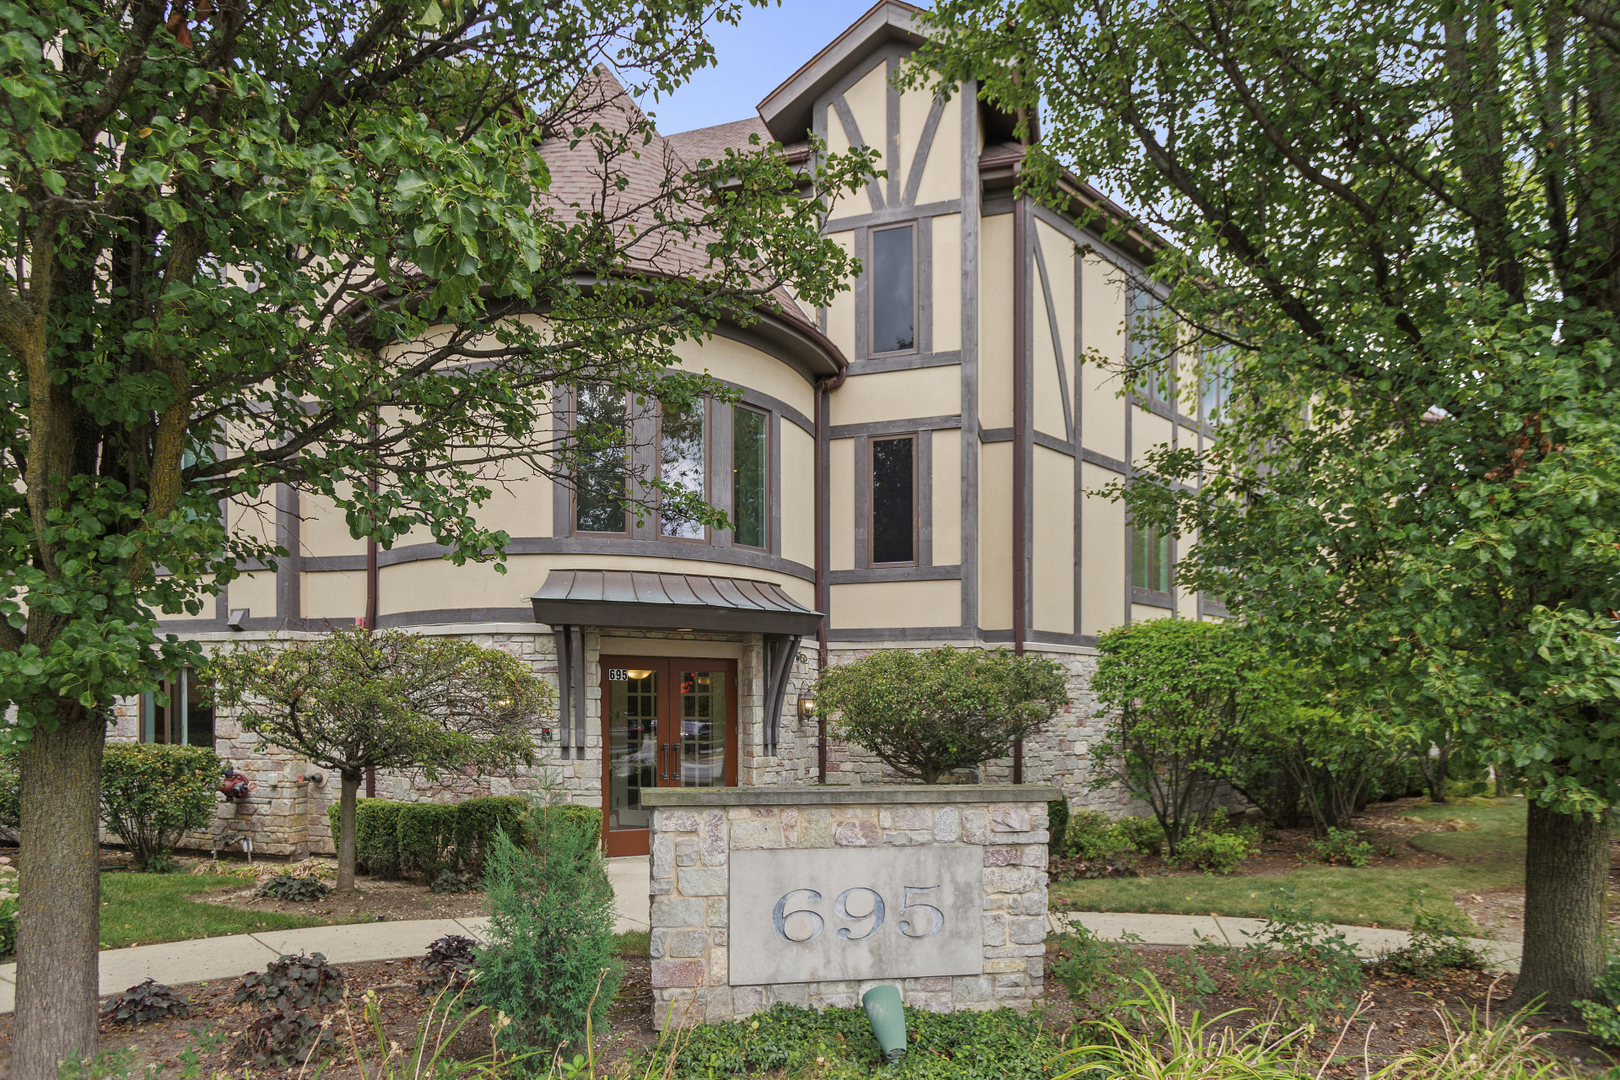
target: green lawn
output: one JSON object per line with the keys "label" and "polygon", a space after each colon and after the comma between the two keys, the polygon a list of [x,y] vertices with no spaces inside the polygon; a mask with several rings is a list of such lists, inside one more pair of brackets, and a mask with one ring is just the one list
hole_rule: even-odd
{"label": "green lawn", "polygon": [[1053,906],[1073,910],[1262,917],[1277,898],[1277,890],[1293,886],[1295,904],[1312,903],[1318,915],[1337,923],[1399,927],[1410,926],[1409,902],[1414,889],[1429,911],[1453,912],[1452,895],[1458,892],[1522,884],[1526,810],[1522,798],[1422,807],[1409,812],[1418,817],[1437,819],[1459,818],[1479,825],[1476,830],[1427,834],[1414,838],[1414,845],[1452,860],[1446,865],[1419,869],[1334,867],[1306,864],[1288,874],[1257,876],[1151,877],[1059,883],[1050,888]]}
{"label": "green lawn", "polygon": [[245,910],[190,900],[191,895],[226,885],[242,886],[242,878],[180,874],[161,875],[122,872],[102,874],[101,944],[104,949],[181,940],[350,922],[354,919],[338,917],[316,917]]}

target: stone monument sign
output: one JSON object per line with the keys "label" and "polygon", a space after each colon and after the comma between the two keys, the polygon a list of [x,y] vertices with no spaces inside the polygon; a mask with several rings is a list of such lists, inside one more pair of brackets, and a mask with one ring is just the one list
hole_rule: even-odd
{"label": "stone monument sign", "polygon": [[861,992],[884,982],[897,986],[907,1005],[941,1011],[1029,1006],[1041,998],[1047,921],[1047,802],[1060,796],[1055,788],[1031,785],[841,786],[837,787],[646,789],[641,800],[651,811],[651,948],[655,1022],[711,1022],[746,1016],[782,1001],[804,1007],[857,1006]]}

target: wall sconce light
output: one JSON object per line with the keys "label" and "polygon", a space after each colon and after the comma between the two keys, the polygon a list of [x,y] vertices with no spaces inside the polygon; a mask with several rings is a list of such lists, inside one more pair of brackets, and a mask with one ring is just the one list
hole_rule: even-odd
{"label": "wall sconce light", "polygon": [[649,678],[653,673],[651,669],[631,669],[626,672],[627,677],[633,681],[640,681]]}
{"label": "wall sconce light", "polygon": [[797,702],[800,721],[807,721],[814,715],[816,702],[814,696],[804,695],[800,695]]}
{"label": "wall sconce light", "polygon": [[226,624],[229,629],[239,632],[244,630],[245,623],[250,614],[250,608],[231,609]]}

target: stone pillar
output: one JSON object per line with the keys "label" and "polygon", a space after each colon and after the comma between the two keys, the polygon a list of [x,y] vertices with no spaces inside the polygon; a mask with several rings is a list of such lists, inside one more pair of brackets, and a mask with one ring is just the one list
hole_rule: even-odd
{"label": "stone pillar", "polygon": [[1047,906],[1047,802],[1060,796],[1057,789],[1031,785],[867,786],[853,788],[652,789],[642,794],[651,810],[651,948],[655,1025],[724,1021],[784,1002],[807,1007],[855,1007],[866,990],[883,982],[898,986],[907,1005],[942,1012],[1010,1006],[1025,1010],[1042,998]]}

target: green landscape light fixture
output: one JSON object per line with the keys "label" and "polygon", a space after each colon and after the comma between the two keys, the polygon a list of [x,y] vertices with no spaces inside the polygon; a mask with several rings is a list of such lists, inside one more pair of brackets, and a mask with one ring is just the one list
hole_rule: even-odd
{"label": "green landscape light fixture", "polygon": [[888,1064],[897,1064],[904,1055],[907,1044],[907,1032],[901,996],[898,989],[890,983],[869,989],[861,998],[875,1037]]}

